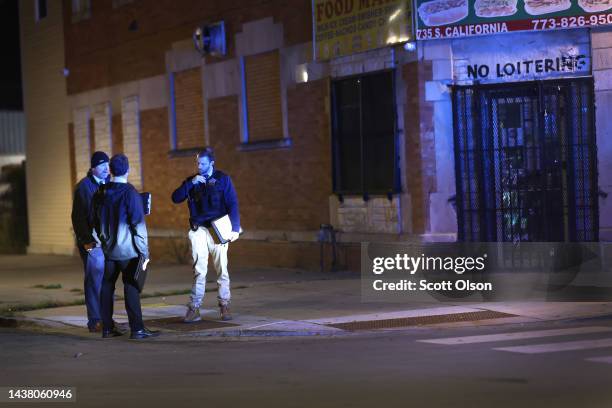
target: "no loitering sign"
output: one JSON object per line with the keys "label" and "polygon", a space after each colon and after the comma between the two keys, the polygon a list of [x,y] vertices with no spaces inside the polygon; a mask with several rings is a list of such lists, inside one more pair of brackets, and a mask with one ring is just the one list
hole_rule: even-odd
{"label": "no loitering sign", "polygon": [[453,41],[453,78],[456,84],[511,82],[591,75],[591,61],[589,37],[588,32],[581,30],[557,32],[554,36],[546,33],[518,33],[507,36],[496,36],[474,39],[465,39],[461,41]]}

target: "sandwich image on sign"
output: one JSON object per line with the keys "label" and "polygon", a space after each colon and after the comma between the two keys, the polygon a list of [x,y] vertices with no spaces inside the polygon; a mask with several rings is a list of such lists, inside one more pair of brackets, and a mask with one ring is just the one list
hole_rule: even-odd
{"label": "sandwich image on sign", "polygon": [[467,0],[435,0],[421,4],[418,9],[418,13],[420,17],[427,26],[438,26],[450,24],[461,20],[467,17],[469,10]]}
{"label": "sandwich image on sign", "polygon": [[475,12],[478,17],[492,18],[494,17],[509,16],[515,14],[517,11],[517,0],[476,0],[475,5]]}
{"label": "sandwich image on sign", "polygon": [[612,8],[612,0],[578,0],[578,4],[581,8],[587,12],[591,13],[604,11]]}
{"label": "sandwich image on sign", "polygon": [[539,15],[553,13],[569,9],[571,6],[570,0],[525,0],[525,10],[528,14],[533,15]]}

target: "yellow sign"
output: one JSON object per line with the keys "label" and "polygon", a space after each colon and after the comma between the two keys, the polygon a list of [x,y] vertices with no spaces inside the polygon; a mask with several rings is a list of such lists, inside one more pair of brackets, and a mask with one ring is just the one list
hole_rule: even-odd
{"label": "yellow sign", "polygon": [[313,0],[313,37],[314,56],[316,60],[324,60],[408,41],[412,39],[412,9],[410,0]]}

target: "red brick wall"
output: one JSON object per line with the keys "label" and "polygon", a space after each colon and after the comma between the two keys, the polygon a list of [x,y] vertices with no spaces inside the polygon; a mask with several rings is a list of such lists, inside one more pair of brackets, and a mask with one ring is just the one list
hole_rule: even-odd
{"label": "red brick wall", "polygon": [[332,193],[331,172],[331,147],[328,114],[325,110],[328,87],[327,79],[300,85],[287,93],[289,134],[293,142],[292,148],[238,152],[239,138],[238,116],[238,97],[229,97],[209,101],[209,115],[211,144],[216,150],[218,168],[226,171],[232,176],[239,196],[243,228],[262,230],[314,230],[319,228],[320,224],[329,222],[328,196]]}
{"label": "red brick wall", "polygon": [[[288,91],[289,131],[293,141],[292,148],[243,152],[239,151],[240,138],[238,122],[238,96],[233,96],[209,100],[209,111],[211,144],[215,150],[217,167],[231,175],[238,193],[243,228],[250,230],[317,230],[320,224],[329,222],[328,198],[331,193],[331,166],[329,118],[325,108],[328,95],[328,80],[322,80],[300,85]],[[170,199],[171,193],[184,179],[195,171],[194,157],[168,157],[168,113],[166,108],[140,112],[143,160],[144,189],[154,194],[154,210],[147,220],[149,228],[187,230],[188,211],[186,204],[174,205]],[[318,243],[307,244],[271,243],[243,240],[232,247],[231,259],[238,264],[270,265],[271,259],[279,266],[318,268]],[[152,255],[158,259],[175,260],[187,242],[182,240],[152,239]]]}
{"label": "red brick wall", "polygon": [[203,120],[204,122],[201,71],[199,67],[175,73],[174,79],[176,118],[177,140],[177,149],[185,149],[204,146],[204,131]]}
{"label": "red brick wall", "polygon": [[123,137],[122,118],[122,114],[117,114],[112,116],[111,126],[112,136],[112,154],[123,153]]}
{"label": "red brick wall", "polygon": [[[67,81],[68,94],[74,94],[166,73],[165,54],[175,41],[189,40],[195,27],[199,22],[225,20],[228,36],[228,58],[234,58],[235,34],[241,31],[244,23],[268,17],[283,24],[284,47],[311,41],[311,0],[232,0],[204,2],[199,0],[140,0],[113,11],[110,0],[92,0],[92,18],[73,24],[70,18],[70,1],[64,0],[66,64],[70,71]],[[321,80],[298,85],[287,91],[289,136],[294,144],[289,148],[241,152],[237,95],[209,100],[210,141],[217,153],[217,167],[231,175],[237,189],[243,225],[246,230],[317,230],[320,224],[330,222],[328,198],[332,191],[331,172],[331,147],[328,102],[329,80]],[[195,172],[194,157],[169,157],[168,109],[160,108],[140,112],[142,146],[143,188],[153,194],[153,214],[147,218],[149,228],[187,230],[188,211],[186,204],[174,205],[170,199],[171,193],[184,179]],[[318,269],[319,247],[317,243],[266,242],[242,240],[232,246],[230,257],[235,264],[290,266]],[[172,259],[185,250],[185,239],[150,239],[153,259]],[[114,153],[122,150],[121,114],[112,117],[113,145]],[[128,27],[134,19],[138,25],[138,31],[129,31]],[[207,63],[219,60],[207,57]]]}
{"label": "red brick wall", "polygon": [[402,68],[402,75],[406,84],[407,100],[404,119],[406,134],[405,152],[406,162],[406,176],[408,191],[411,195],[412,209],[413,233],[420,234],[427,232],[430,217],[429,212],[429,194],[435,191],[436,186],[435,173],[436,160],[433,133],[433,103],[425,101],[425,82],[432,79],[432,65],[430,61],[422,61],[405,64]]}
{"label": "red brick wall", "polygon": [[[329,211],[328,198],[332,191],[329,122],[328,114],[325,110],[328,87],[327,79],[300,85],[288,92],[289,132],[294,144],[291,148],[242,152],[237,149],[240,143],[238,119],[238,96],[233,96],[209,100],[210,142],[216,153],[216,167],[230,175],[234,182],[239,199],[243,228],[255,230],[317,230],[320,224],[329,222]],[[188,214],[185,204],[178,206],[171,203],[170,195],[185,177],[195,172],[195,159],[191,157],[168,158],[168,116],[166,108],[141,112],[141,126],[143,161],[144,188],[154,194],[155,209],[149,220],[150,225],[157,228],[186,228]]]}
{"label": "red brick wall", "polygon": [[172,192],[184,178],[193,173],[194,158],[169,158],[168,113],[167,108],[160,108],[140,112],[143,177],[143,189],[152,193],[153,197],[153,208],[152,213],[147,219],[148,226],[155,228],[175,228],[187,230],[188,226],[187,220],[188,216],[186,205],[177,206],[172,203],[170,198]]}
{"label": "red brick wall", "polygon": [[[64,0],[65,47],[66,65],[71,72],[67,80],[68,95],[166,73],[165,54],[174,42],[190,39],[194,29],[200,22],[224,20],[226,24],[228,52],[227,58],[233,58],[235,51],[235,34],[241,31],[244,23],[272,16],[275,22],[282,22],[284,30],[284,45],[288,46],[311,41],[311,0],[294,0],[290,2],[279,0],[235,0],[213,1],[191,0],[140,0],[113,10],[111,0],[92,0],[91,18],[75,23],[71,22],[71,1]],[[137,21],[138,31],[128,31],[131,21]]]}
{"label": "red brick wall", "polygon": [[69,149],[70,151],[70,162],[71,186],[75,186],[76,182],[76,164],[74,155],[75,155],[74,132],[74,126],[71,122],[68,126]]}

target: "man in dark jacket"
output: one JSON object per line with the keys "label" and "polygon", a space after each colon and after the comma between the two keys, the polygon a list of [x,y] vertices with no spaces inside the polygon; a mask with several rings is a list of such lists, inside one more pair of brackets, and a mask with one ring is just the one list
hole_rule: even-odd
{"label": "man in dark jacket", "polygon": [[149,258],[144,208],[141,197],[134,187],[127,182],[129,167],[128,158],[122,154],[117,154],[110,159],[110,170],[114,180],[99,191],[94,198],[92,213],[93,224],[100,240],[105,257],[105,267],[101,293],[101,306],[104,338],[119,336],[124,334],[115,328],[112,318],[113,312],[115,284],[120,271],[123,279],[125,305],[131,331],[130,339],[142,339],[154,336],[158,334],[145,328],[143,324],[139,292],[134,276],[141,256],[145,261],[145,269]]}
{"label": "man in dark jacket", "polygon": [[209,253],[211,255],[217,275],[218,291],[218,301],[222,321],[232,319],[229,309],[230,297],[230,282],[227,264],[227,255],[229,243],[219,243],[211,229],[211,222],[228,214],[232,227],[230,242],[237,240],[241,230],[237,196],[230,177],[219,170],[214,169],[214,154],[212,148],[207,148],[198,154],[197,159],[198,173],[187,178],[172,194],[173,203],[180,203],[187,200],[190,213],[190,229],[188,236],[190,241],[194,265],[194,281],[189,305],[184,321],[193,322],[201,320],[199,309],[204,297]]}
{"label": "man in dark jacket", "polygon": [[71,218],[76,240],[76,244],[84,266],[84,290],[88,321],[88,327],[91,332],[100,331],[102,327],[100,309],[100,292],[104,270],[104,256],[98,239],[89,220],[89,215],[93,196],[100,186],[110,182],[109,167],[109,158],[105,152],[97,151],[91,156],[91,167],[86,177],[80,180],[75,189]]}

